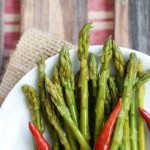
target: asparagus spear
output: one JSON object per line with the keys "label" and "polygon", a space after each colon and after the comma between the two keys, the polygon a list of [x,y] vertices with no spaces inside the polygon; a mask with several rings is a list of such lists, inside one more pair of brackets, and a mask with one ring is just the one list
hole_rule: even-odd
{"label": "asparagus spear", "polygon": [[48,127],[49,134],[50,134],[53,139],[53,128],[49,121],[48,121],[45,105],[46,94],[45,85],[44,77],[45,71],[45,59],[43,58],[39,60],[37,64],[38,68],[38,80],[39,96],[40,104],[42,113],[45,121]]}
{"label": "asparagus spear", "polygon": [[119,150],[125,150],[123,143],[124,142],[121,142],[119,148]]}
{"label": "asparagus spear", "polygon": [[32,86],[27,85],[23,85],[22,88],[22,89],[25,94],[26,95],[28,104],[31,111],[32,119],[32,120],[34,124],[41,133],[45,132],[44,131],[44,122],[41,116],[40,109],[40,104],[37,92],[35,90]]}
{"label": "asparagus spear", "polygon": [[[146,146],[145,135],[144,120],[139,112],[138,113],[138,146],[139,150],[146,150]],[[144,106],[144,86],[142,85],[143,86],[139,86],[137,89],[138,107],[140,108]],[[142,61],[140,60],[139,60],[139,75],[142,71],[143,67]]]}
{"label": "asparagus spear", "polygon": [[89,58],[89,78],[92,82],[92,95],[94,99],[95,102],[93,103],[96,104],[98,89],[98,66],[97,61],[93,53],[90,53]]}
{"label": "asparagus spear", "polygon": [[145,71],[141,73],[140,72],[139,78],[136,84],[136,88],[139,88],[145,83],[149,80],[150,80],[150,70],[146,70],[148,71]]}
{"label": "asparagus spear", "polygon": [[[135,85],[133,90],[132,93],[135,93],[137,89],[138,91],[140,87],[141,88],[149,79],[150,81],[150,70],[148,70],[144,72],[140,73],[140,71],[140,70],[142,67],[140,65],[143,65],[141,64],[139,65],[138,69],[138,73],[140,74],[139,77],[138,81],[137,81],[136,85]],[[141,130],[140,131],[138,134],[139,137],[138,138],[140,139],[140,143],[143,143],[141,144],[143,145],[140,144],[139,149],[143,149],[142,150],[146,148],[146,145],[144,144],[145,142],[145,136],[143,130],[144,132],[143,119],[142,122],[140,122],[140,117],[138,121],[141,123],[137,124],[139,125],[139,130],[137,131]],[[143,93],[143,89],[141,89],[138,94],[138,98],[141,98],[141,97]],[[143,101],[142,99],[140,100]],[[138,62],[140,63],[142,62]],[[140,137],[142,138],[139,138]]]}
{"label": "asparagus spear", "polygon": [[[146,140],[145,137],[146,139],[145,135],[145,131],[144,120],[140,114],[139,112],[138,117],[138,144],[139,150],[146,150]],[[144,104],[143,103],[144,99],[143,101],[144,97],[143,99],[144,91],[144,86],[140,86],[142,87],[138,88],[138,103],[139,107],[143,107]]]}
{"label": "asparagus spear", "polygon": [[72,133],[71,129],[70,128],[65,121],[65,126],[66,132],[68,136],[70,145],[71,145],[71,150],[78,150],[78,145],[76,140],[73,134]]}
{"label": "asparagus spear", "polygon": [[[53,78],[52,76],[53,81],[56,86],[57,90],[62,97],[63,97],[62,87],[61,86],[61,82],[59,76],[59,72],[58,68],[61,66],[58,65],[54,67],[53,72]],[[64,123],[67,135],[68,135],[69,140],[72,150],[77,150],[77,144],[72,134],[72,132],[68,126],[65,120]],[[60,116],[59,115],[61,114],[58,113],[59,118]],[[64,101],[63,103],[65,103]]]}
{"label": "asparagus spear", "polygon": [[119,97],[123,96],[122,95],[123,90],[123,86],[125,75],[125,61],[123,57],[123,55],[119,47],[115,42],[114,40],[113,42],[113,55],[115,63],[116,71],[116,78],[119,86],[118,90],[119,88]]}
{"label": "asparagus spear", "polygon": [[112,41],[111,36],[106,42],[103,48],[103,50],[101,56],[101,68],[100,73],[101,75],[99,79],[99,87],[98,96],[96,104],[95,112],[96,118],[95,124],[95,128],[94,141],[96,141],[100,131],[101,131],[101,130],[103,126],[104,116],[104,105],[106,98],[106,93],[107,81],[109,74],[109,63],[112,56]]}
{"label": "asparagus spear", "polygon": [[[113,54],[115,62],[116,70],[116,78],[118,83],[119,89],[118,88],[119,93],[119,97],[123,96],[122,95],[123,89],[123,84],[125,76],[125,61],[123,57],[122,53],[119,47],[115,42],[114,40],[113,43]],[[129,150],[130,148],[130,133],[129,129],[130,131],[129,126],[129,115],[127,114],[124,126],[124,138],[121,140],[123,140],[122,143],[123,144],[125,149]]]}
{"label": "asparagus spear", "polygon": [[112,110],[117,103],[119,98],[118,93],[118,88],[117,88],[113,77],[109,77],[108,81],[108,85],[110,90],[111,102]]}
{"label": "asparagus spear", "polygon": [[[54,130],[53,137],[52,146],[53,150],[60,150],[60,145],[59,140],[60,140],[58,135],[56,131],[57,130]],[[57,143],[57,141],[58,141],[58,142]]]}
{"label": "asparagus spear", "polygon": [[79,93],[80,90],[78,84],[80,72],[78,71],[75,75],[75,96],[77,107],[78,113],[80,109],[80,91]]}
{"label": "asparagus spear", "polygon": [[68,140],[67,137],[66,133],[65,133],[61,127],[61,125],[56,116],[55,112],[50,104],[50,103],[46,98],[46,110],[48,117],[49,120],[54,127],[58,134],[61,142],[63,145],[65,149],[66,150],[71,150],[71,148]]}
{"label": "asparagus spear", "polygon": [[[127,112],[125,119],[125,121],[123,129],[123,137],[121,143],[123,145],[124,149],[129,150],[130,150],[131,146],[130,137],[130,127],[129,116],[129,112]],[[131,100],[133,97],[132,98],[133,94],[131,94],[131,95]],[[127,66],[129,61],[128,59]],[[134,93],[133,91],[132,93]]]}
{"label": "asparagus spear", "polygon": [[[58,65],[57,65],[55,66],[54,66],[53,70],[52,79],[57,88],[58,91],[61,96],[63,96],[62,91],[60,84],[60,81],[58,71]],[[59,145],[60,141],[59,143],[60,139],[59,140],[57,132],[55,129],[54,131],[54,136],[53,145],[53,149],[55,150],[59,149],[58,150],[60,149],[60,143]],[[56,114],[58,119],[60,122],[61,126],[63,126],[63,122],[61,121],[62,119],[58,111],[55,109]],[[51,98],[52,99],[53,99],[52,95]],[[55,107],[54,105],[53,107]]]}
{"label": "asparagus spear", "polygon": [[[138,86],[139,88],[142,87],[150,78],[150,71],[148,70],[144,72],[141,73],[142,62],[139,59],[138,64],[138,70],[137,74],[138,73],[140,77],[138,81],[134,87],[133,92],[132,90],[133,95],[133,99],[130,104],[131,105],[130,118],[131,121],[130,122],[131,135],[130,140],[128,136],[129,134],[129,125],[127,124],[130,124],[126,122],[124,128],[124,136],[123,141],[127,141],[131,140],[131,148],[134,149],[138,149],[137,138],[137,133],[136,116],[138,116],[134,114],[136,114],[135,95],[137,89],[138,91]],[[141,141],[139,142],[143,144],[141,145],[140,143],[140,148],[141,147],[146,147],[146,145],[144,143],[145,139],[144,135],[145,136],[143,131],[142,132],[140,140]],[[124,145],[125,149],[129,149],[130,145],[129,142],[124,142]],[[142,88],[140,91],[141,95],[143,92]],[[141,127],[141,130],[145,130],[143,125],[143,129]],[[137,124],[140,125],[140,124],[141,123]],[[140,130],[140,128],[138,128],[139,130]]]}
{"label": "asparagus spear", "polygon": [[106,122],[110,114],[111,110],[111,98],[110,91],[107,83],[106,88],[106,98],[104,108],[105,108],[104,111],[104,122]]}
{"label": "asparagus spear", "polygon": [[136,53],[131,53],[130,55],[128,64],[127,69],[127,74],[125,78],[124,84],[123,97],[122,95],[123,102],[121,110],[117,120],[115,128],[114,133],[111,144],[110,150],[117,150],[119,147],[119,145],[122,139],[123,133],[123,128],[125,123],[125,119],[129,110],[130,106],[130,101],[132,94],[131,96],[131,92],[133,89],[134,84],[135,86],[137,71],[137,58],[135,54]]}
{"label": "asparagus spear", "polygon": [[[114,40],[113,42],[113,55],[115,63],[116,69],[116,79],[118,83],[118,87],[119,87],[118,89],[119,97],[122,97],[123,90],[123,86],[125,75],[125,61],[123,57],[123,55],[119,47],[115,42]],[[125,120],[124,129],[124,135],[122,140],[122,144],[125,149],[129,150],[130,148],[130,138],[129,119],[128,112]]]}
{"label": "asparagus spear", "polygon": [[138,150],[138,146],[137,135],[137,130],[136,115],[136,108],[135,104],[136,106],[135,101],[136,97],[135,96],[135,91],[132,95],[132,97],[130,105],[130,133],[131,147],[132,150]]}
{"label": "asparagus spear", "polygon": [[130,150],[131,145],[130,142],[130,128],[129,115],[127,114],[125,118],[125,121],[123,129],[123,135],[121,143],[121,146],[123,146],[123,149],[126,150]]}
{"label": "asparagus spear", "polygon": [[97,98],[98,86],[98,66],[97,61],[93,53],[90,53],[89,56],[89,124],[90,128],[91,142],[90,140],[92,146],[94,143],[94,123],[92,122],[95,122],[95,107]]}
{"label": "asparagus spear", "polygon": [[59,94],[59,95],[63,97],[63,90],[61,86],[61,82],[59,76],[59,65],[55,65],[57,66],[54,66],[53,71],[52,80],[56,87]]}
{"label": "asparagus spear", "polygon": [[80,99],[80,130],[82,134],[89,143],[90,137],[89,127],[89,123],[88,112],[89,114],[88,105],[88,97],[89,99],[88,86],[89,77],[88,70],[88,66],[87,61],[88,57],[89,39],[89,35],[90,37],[89,31],[91,27],[91,23],[87,23],[82,29],[79,34],[78,52],[78,57],[80,61],[80,69],[79,82],[80,94],[81,98]]}
{"label": "asparagus spear", "polygon": [[74,135],[80,144],[81,146],[82,147],[87,150],[91,150],[91,149],[86,140],[81,133],[78,128],[74,121],[72,119],[69,111],[64,102],[64,99],[63,98],[59,93],[56,87],[56,85],[54,85],[50,79],[45,75],[46,88],[47,90],[53,98],[52,100],[53,104],[54,104],[61,115],[68,125],[72,131]]}
{"label": "asparagus spear", "polygon": [[[56,130],[52,128],[54,127],[51,124],[51,123],[48,118],[47,115],[45,103],[46,98],[47,98],[45,86],[45,81],[44,77],[45,73],[45,59],[43,58],[39,60],[37,64],[38,66],[38,81],[39,93],[40,99],[41,109],[46,123],[48,127],[48,130],[53,140],[51,141],[53,141],[52,144],[53,150],[59,150],[60,146],[60,141]],[[53,105],[52,107],[54,107]]]}
{"label": "asparagus spear", "polygon": [[[138,144],[137,129],[137,123],[136,119],[137,121],[136,115],[137,117],[137,113],[136,109],[137,110],[135,101],[136,97],[135,97],[136,90],[134,90],[135,92],[133,92],[133,96],[132,100],[130,104],[130,128],[131,132],[130,133],[131,145],[131,149],[136,150],[138,149]],[[138,70],[137,74],[139,74],[141,72],[142,68],[142,64],[141,60],[138,60]]]}
{"label": "asparagus spear", "polygon": [[74,77],[71,66],[71,62],[69,52],[67,47],[65,46],[64,46],[61,51],[59,55],[59,76],[61,80],[62,85],[64,88],[68,107],[72,118],[78,127],[78,114],[75,100],[74,91],[75,87],[74,82]]}

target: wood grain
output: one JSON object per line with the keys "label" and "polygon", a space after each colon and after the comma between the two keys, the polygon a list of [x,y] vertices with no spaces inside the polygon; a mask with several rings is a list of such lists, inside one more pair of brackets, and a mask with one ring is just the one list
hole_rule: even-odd
{"label": "wood grain", "polygon": [[133,0],[129,1],[129,34],[130,46],[134,49],[138,50],[145,53],[150,54],[150,1],[148,0]]}
{"label": "wood grain", "polygon": [[150,54],[150,10],[150,1],[148,0],[115,0],[115,32],[114,30],[115,39],[119,44],[120,46],[127,47],[140,51],[145,53]]}
{"label": "wood grain", "polygon": [[128,25],[128,0],[115,0],[115,7],[114,9],[115,17],[114,21],[115,19],[114,28],[114,37],[116,41],[117,41],[120,46],[125,47],[129,47],[129,39],[128,30],[129,32]]}
{"label": "wood grain", "polygon": [[34,27],[40,29],[44,31],[48,31],[49,33],[54,35],[62,39],[64,39],[75,44],[77,44],[78,38],[78,33],[83,25],[88,22],[88,0],[81,0],[83,1],[75,0],[47,0],[22,0],[22,16],[21,25],[22,31],[30,27]]}

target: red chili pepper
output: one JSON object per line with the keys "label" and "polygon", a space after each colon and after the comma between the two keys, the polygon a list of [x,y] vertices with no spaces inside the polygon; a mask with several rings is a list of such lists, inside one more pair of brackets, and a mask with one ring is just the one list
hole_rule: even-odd
{"label": "red chili pepper", "polygon": [[50,147],[48,143],[44,138],[43,136],[34,125],[33,123],[29,122],[29,127],[34,139],[36,143],[37,147],[38,150],[50,150]]}
{"label": "red chili pepper", "polygon": [[122,102],[121,98],[120,98],[117,104],[111,113],[102,130],[101,133],[100,133],[96,143],[94,147],[94,150],[109,150],[109,147],[113,131],[117,118],[118,115],[121,108]]}
{"label": "red chili pepper", "polygon": [[150,132],[150,113],[148,113],[145,109],[141,108],[139,108],[140,113],[144,119],[146,123],[149,130]]}

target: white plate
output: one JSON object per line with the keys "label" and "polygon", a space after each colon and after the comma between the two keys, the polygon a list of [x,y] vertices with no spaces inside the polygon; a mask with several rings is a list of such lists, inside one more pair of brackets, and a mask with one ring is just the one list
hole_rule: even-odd
{"label": "white plate", "polygon": [[[25,97],[20,87],[24,84],[29,84],[36,88],[37,84],[37,67],[35,67],[22,78],[11,91],[5,100],[3,104],[0,109],[0,150],[33,150],[33,143],[28,127],[28,123],[30,120],[30,114],[25,99]],[[144,69],[150,69],[150,56],[143,54],[139,52],[124,48],[121,48],[121,49],[126,60],[131,52],[135,52],[139,58],[143,61],[144,67]],[[56,55],[46,60],[46,74],[51,75],[53,67],[57,62],[58,56],[58,55]],[[150,94],[150,83],[149,81],[146,85],[145,97],[144,106],[145,104],[145,109],[149,111],[150,113],[150,100],[149,102]],[[71,58],[73,66],[73,72],[77,72],[79,68],[79,62],[76,56],[76,50],[72,51],[70,51]],[[91,51],[98,56],[101,50],[102,46],[92,46],[91,45],[90,50]],[[147,136],[147,150],[150,149],[150,138],[150,134],[146,128]],[[50,138],[46,135],[47,139],[49,139]]]}

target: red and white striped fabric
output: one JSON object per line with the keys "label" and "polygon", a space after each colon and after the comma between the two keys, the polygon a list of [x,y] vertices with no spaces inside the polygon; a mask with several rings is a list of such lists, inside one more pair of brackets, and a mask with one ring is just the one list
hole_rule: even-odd
{"label": "red and white striped fabric", "polygon": [[[19,38],[20,34],[20,15],[21,1],[19,0],[1,0],[0,5],[2,13],[0,13],[0,15],[2,14],[4,15],[0,17],[4,17],[2,22],[0,22],[0,27],[4,27],[0,30],[0,35],[2,35],[2,39],[0,45],[0,70],[2,70],[11,53],[14,49]],[[110,34],[113,34],[113,10],[114,0],[89,0],[89,5],[90,3],[88,17],[89,15],[89,21],[93,21],[94,27],[91,31],[91,44],[93,45],[98,44],[102,44]]]}
{"label": "red and white striped fabric", "polygon": [[94,27],[91,31],[91,41],[92,45],[101,44],[103,44],[106,39],[108,36],[113,34],[113,16],[114,0],[90,0],[89,15],[89,21],[93,22]]}
{"label": "red and white striped fabric", "polygon": [[2,66],[3,67],[4,67],[6,63],[9,58],[11,52],[13,51],[20,36],[20,0],[3,0],[3,17],[2,28],[3,26],[2,33],[3,42],[2,44],[1,55],[2,53],[3,57],[2,56],[0,62]]}

